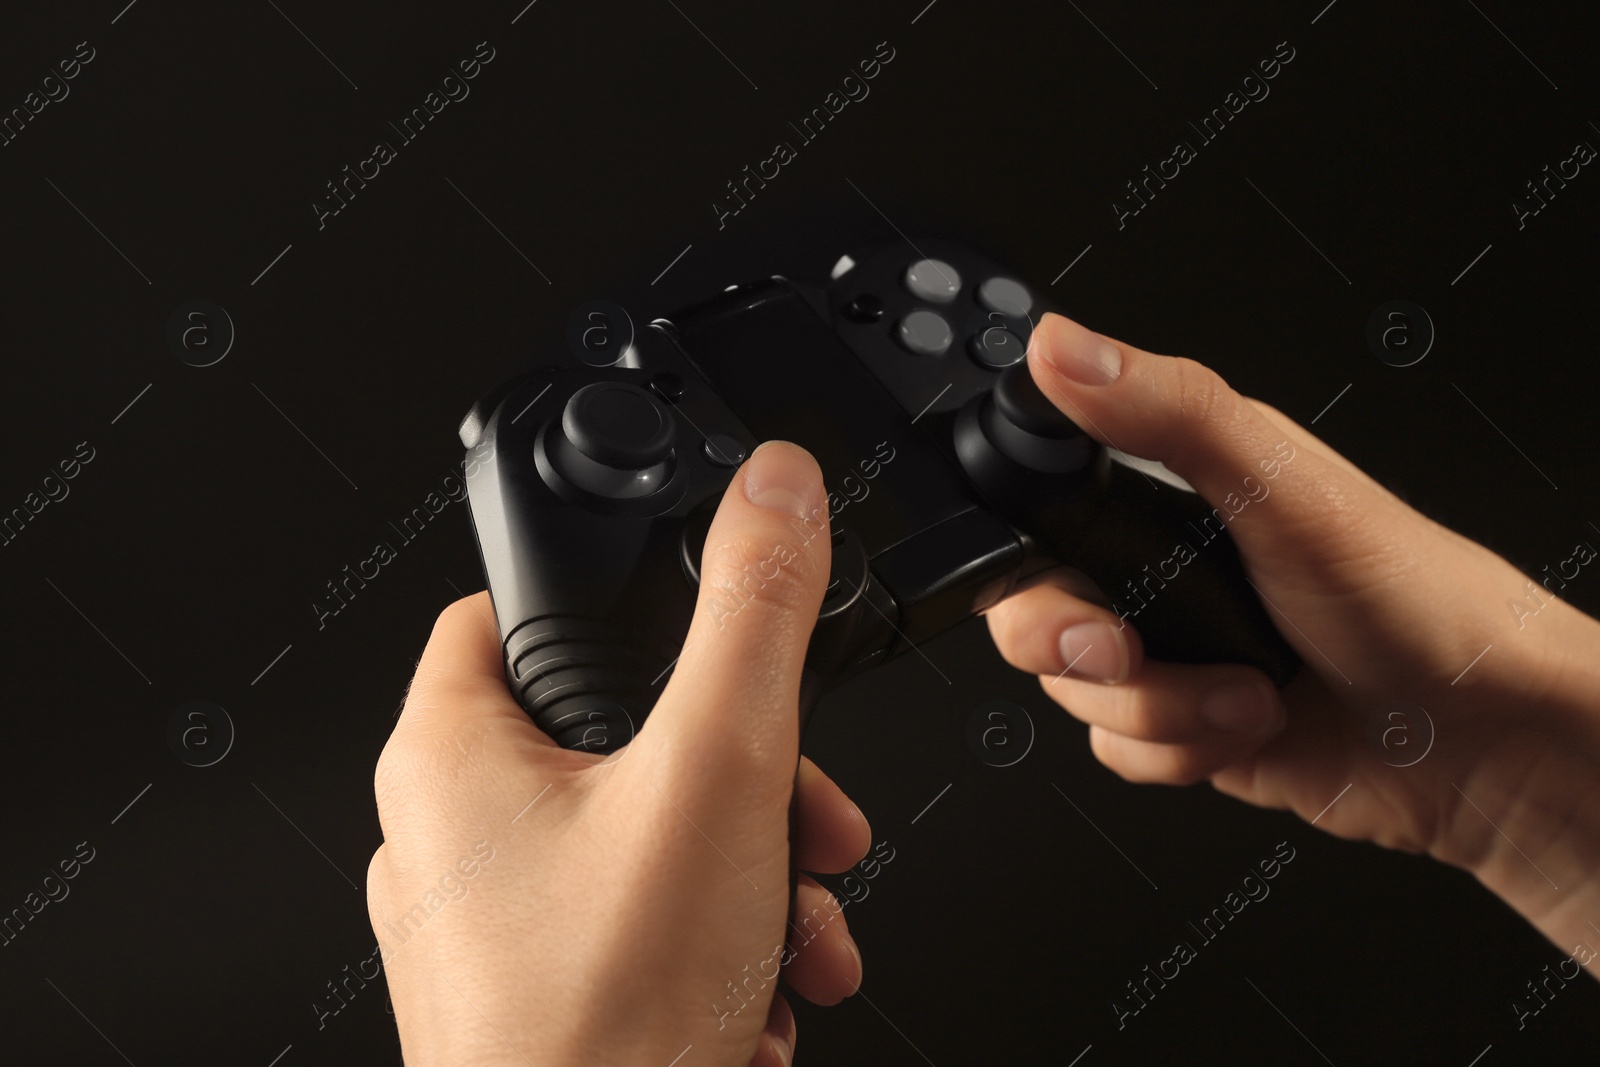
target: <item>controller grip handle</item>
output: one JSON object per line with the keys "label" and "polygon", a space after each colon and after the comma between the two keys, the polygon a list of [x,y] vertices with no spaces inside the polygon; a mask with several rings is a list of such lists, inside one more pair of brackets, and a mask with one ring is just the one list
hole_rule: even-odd
{"label": "controller grip handle", "polygon": [[1075,561],[1112,599],[1114,608],[1138,630],[1150,657],[1174,662],[1197,663],[1240,662],[1260,668],[1280,687],[1293,677],[1302,661],[1283,636],[1249,578],[1226,524],[1231,518],[1227,509],[1214,507],[1197,494],[1149,477],[1120,463],[1112,462],[1085,524],[1086,543],[1065,558]]}
{"label": "controller grip handle", "polygon": [[989,397],[968,402],[954,421],[954,444],[959,461],[1002,515],[1037,541],[1056,561],[1071,564],[1087,574],[1112,600],[1113,611],[1135,626],[1152,658],[1185,663],[1241,662],[1260,668],[1281,686],[1293,677],[1300,658],[1274,625],[1250,581],[1226,526],[1232,515],[1213,507],[1203,498],[1117,462],[1040,391],[1025,361],[1006,369]]}
{"label": "controller grip handle", "polygon": [[659,682],[670,664],[661,650],[642,647],[631,629],[607,620],[568,614],[547,614],[516,625],[504,644],[507,682],[515,698],[537,725],[563,748],[600,753],[611,753],[629,742],[660,694]]}

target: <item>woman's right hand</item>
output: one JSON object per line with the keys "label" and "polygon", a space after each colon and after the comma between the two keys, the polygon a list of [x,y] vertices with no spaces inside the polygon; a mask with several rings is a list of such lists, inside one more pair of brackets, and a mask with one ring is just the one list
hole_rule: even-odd
{"label": "woman's right hand", "polygon": [[[1208,779],[1222,792],[1263,807],[1287,808],[1335,835],[1429,855],[1471,871],[1568,953],[1580,942],[1600,943],[1600,886],[1593,877],[1600,854],[1600,624],[1558,599],[1560,576],[1541,587],[1491,551],[1420,515],[1284,414],[1234,392],[1216,373],[1191,360],[1155,355],[1101,336],[1061,316],[1046,315],[1029,341],[1029,367],[1044,394],[1104,445],[1164,463],[1212,503],[1252,498],[1228,523],[1251,580],[1307,668],[1281,693],[1254,667],[1145,662],[1133,617],[1125,624],[1064,572],[989,609],[990,630],[1007,661],[1040,677],[1048,695],[1089,726],[1092,749],[1103,763],[1130,781],[1186,784]],[[1594,560],[1595,552],[1581,543],[1562,571]],[[1594,971],[1600,964],[1590,951],[1573,957]]]}

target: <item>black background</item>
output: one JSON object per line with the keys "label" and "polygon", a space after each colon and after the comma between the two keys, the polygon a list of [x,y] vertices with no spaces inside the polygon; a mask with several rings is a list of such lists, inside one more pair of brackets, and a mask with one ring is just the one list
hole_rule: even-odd
{"label": "black background", "polygon": [[[9,111],[84,39],[96,56],[0,155],[4,277],[4,512],[87,440],[96,458],[0,555],[8,738],[0,799],[0,911],[9,912],[82,840],[96,858],[0,955],[6,1062],[303,1064],[399,1061],[381,982],[317,1026],[326,983],[373,952],[361,885],[378,833],[369,777],[434,614],[481,583],[464,506],[454,504],[322,630],[311,602],[457,467],[456,422],[477,395],[557,345],[576,305],[608,296],[646,320],[730,283],[773,273],[822,278],[838,253],[906,231],[978,241],[1095,328],[1150,349],[1194,355],[1296,418],[1427,512],[1536,571],[1594,534],[1593,343],[1599,179],[1589,166],[1520,231],[1511,201],[1582,139],[1599,145],[1593,5],[1270,3],[1127,5],[818,2],[760,8],[711,0],[345,5],[110,0],[0,15],[0,106]],[[1210,791],[1126,786],[1091,760],[1080,728],[998,659],[977,622],[927,646],[950,686],[913,655],[837,693],[822,708],[807,749],[859,802],[896,856],[847,913],[867,960],[863,994],[830,1011],[801,1010],[801,1063],[1424,1063],[1589,1063],[1600,1034],[1600,989],[1580,981],[1519,1032],[1510,1002],[1559,952],[1460,871],[1328,838],[1287,815],[1248,810]],[[1110,1001],[1284,839],[1299,851],[1263,900],[1119,1033]],[[1297,54],[1256,102],[1120,231],[1111,200],[1284,40]],[[343,212],[319,228],[311,202],[483,40],[496,58]],[[896,58],[749,206],[719,229],[711,204],[883,40]],[[965,741],[973,709],[995,697],[1023,704],[1039,731],[1027,759],[1004,770],[983,765]],[[1421,364],[1388,367],[1363,342],[1369,314],[1397,297],[1425,306],[1439,337]],[[239,736],[215,767],[186,767],[167,746],[167,718],[190,698],[224,706]],[[225,307],[238,339],[214,367],[187,366],[165,340],[173,309],[196,298]],[[1587,611],[1600,607],[1600,581],[1587,575],[1567,591]]]}

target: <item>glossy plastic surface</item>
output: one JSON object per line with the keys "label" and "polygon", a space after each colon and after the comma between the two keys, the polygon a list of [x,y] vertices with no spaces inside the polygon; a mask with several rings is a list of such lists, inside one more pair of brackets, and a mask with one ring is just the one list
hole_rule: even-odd
{"label": "glossy plastic surface", "polygon": [[[1023,284],[968,248],[933,241],[892,245],[861,255],[824,290],[775,279],[734,288],[639,331],[631,366],[589,367],[562,358],[489,393],[462,421],[472,515],[505,649],[508,684],[538,725],[564,746],[609,752],[630,741],[670,673],[696,604],[700,552],[711,512],[734,473],[728,453],[748,454],[760,440],[787,439],[807,447],[823,467],[830,515],[791,524],[795,547],[827,532],[833,538],[833,573],[809,652],[803,705],[853,674],[903,652],[993,604],[1032,574],[1060,562],[1096,578],[1140,631],[1152,655],[1172,660],[1253,662],[1284,683],[1299,664],[1254,597],[1225,529],[1211,533],[1204,501],[1110,462],[1103,449],[1041,400],[1022,362],[1009,364],[1047,304]],[[949,322],[953,341],[941,355],[909,348],[899,334],[902,320],[931,310]],[[923,257],[951,265],[955,292],[934,304],[905,275]],[[731,612],[762,591],[763,577],[754,573],[709,597],[707,610]],[[1193,542],[1209,532],[1176,576],[1163,570],[1179,541]],[[650,417],[637,429],[615,421],[631,409]],[[1029,310],[1004,303],[1026,294]]]}

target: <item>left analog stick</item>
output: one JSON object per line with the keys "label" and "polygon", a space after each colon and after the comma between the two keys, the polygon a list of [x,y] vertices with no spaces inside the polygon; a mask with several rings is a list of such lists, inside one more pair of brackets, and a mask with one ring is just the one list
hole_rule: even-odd
{"label": "left analog stick", "polygon": [[577,451],[596,463],[617,469],[642,470],[664,461],[671,452],[673,428],[670,416],[646,389],[626,383],[602,382],[583,386],[570,397],[563,411],[561,424],[564,435]]}
{"label": "left analog stick", "polygon": [[628,383],[602,382],[583,386],[569,398],[557,427],[551,427],[550,460],[559,474],[583,491],[615,499],[629,499],[650,495],[670,478],[675,425],[672,416],[647,390]]}

